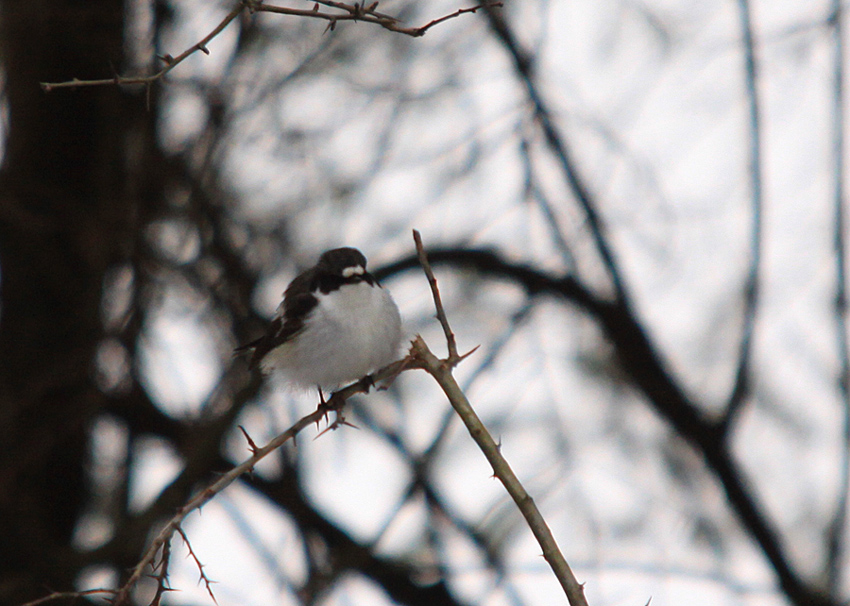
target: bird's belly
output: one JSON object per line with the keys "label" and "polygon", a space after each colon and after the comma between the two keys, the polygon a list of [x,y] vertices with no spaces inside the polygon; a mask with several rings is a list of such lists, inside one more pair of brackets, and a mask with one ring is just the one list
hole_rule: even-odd
{"label": "bird's belly", "polygon": [[358,284],[344,286],[329,295],[320,295],[320,302],[313,310],[303,330],[290,342],[281,347],[280,355],[286,359],[278,359],[276,364],[291,380],[304,386],[317,385],[331,389],[347,382],[356,380],[393,361],[396,355],[400,338],[400,320],[397,308],[387,292],[380,287]]}

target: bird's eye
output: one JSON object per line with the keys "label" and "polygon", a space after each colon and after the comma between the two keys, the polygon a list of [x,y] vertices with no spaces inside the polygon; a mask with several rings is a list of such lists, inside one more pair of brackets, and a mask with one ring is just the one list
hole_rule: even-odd
{"label": "bird's eye", "polygon": [[362,275],[365,271],[362,266],[356,265],[358,266],[353,266],[344,268],[342,272],[342,276],[347,278],[356,275]]}

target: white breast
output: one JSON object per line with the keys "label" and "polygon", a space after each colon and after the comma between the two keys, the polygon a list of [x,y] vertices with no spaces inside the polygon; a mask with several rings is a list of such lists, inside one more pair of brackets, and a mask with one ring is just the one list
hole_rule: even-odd
{"label": "white breast", "polygon": [[264,370],[275,369],[282,372],[289,380],[305,387],[320,386],[331,389],[359,379],[396,359],[401,335],[401,323],[398,309],[388,292],[382,287],[359,283],[345,286],[326,295],[318,294],[319,303],[311,312],[302,331],[293,340],[271,352],[264,359]]}

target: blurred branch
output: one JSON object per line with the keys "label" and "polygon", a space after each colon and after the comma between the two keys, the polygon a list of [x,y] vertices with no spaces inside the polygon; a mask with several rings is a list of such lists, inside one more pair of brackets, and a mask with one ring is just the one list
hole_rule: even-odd
{"label": "blurred branch", "polygon": [[827,549],[826,578],[831,595],[838,596],[846,572],[844,563],[848,502],[850,495],[850,345],[848,341],[848,304],[846,286],[847,282],[844,197],[844,105],[843,12],[840,0],[833,0],[831,22],[833,38],[833,88],[832,129],[834,184],[834,250],[836,270],[836,291],[835,304],[836,342],[839,365],[838,387],[842,408],[842,443],[840,459],[840,474],[835,514],[827,530]]}
{"label": "blurred branch", "polygon": [[[199,51],[209,55],[208,43],[216,37],[234,20],[247,10],[251,14],[263,12],[324,20],[328,22],[327,30],[333,31],[337,23],[343,21],[358,21],[375,24],[389,31],[413,37],[421,37],[431,28],[446,21],[468,13],[474,13],[484,7],[493,8],[502,6],[502,2],[483,2],[477,6],[459,9],[454,12],[435,19],[419,27],[401,27],[399,20],[386,14],[375,12],[379,2],[374,2],[368,5],[358,2],[352,4],[327,0],[319,0],[315,2],[312,9],[300,9],[265,4],[260,0],[239,0],[230,11],[209,34],[177,56],[165,55],[160,58],[165,65],[156,73],[146,76],[115,76],[107,79],[81,80],[76,78],[63,82],[43,82],[39,85],[46,93],[61,88],[75,88],[114,85],[141,85],[150,86],[160,80],[173,69],[189,57]],[[323,12],[319,9],[320,4],[335,9],[340,12]]]}
{"label": "blurred branch", "polygon": [[543,214],[555,245],[559,251],[563,260],[573,272],[576,268],[575,257],[559,223],[554,210],[544,190],[538,183],[531,157],[531,143],[528,137],[523,133],[518,133],[520,140],[520,158],[522,162],[524,177],[524,196],[527,200],[532,201],[538,206]]}
{"label": "blurred branch", "polygon": [[62,600],[76,600],[82,597],[99,595],[106,596],[114,594],[116,590],[101,588],[75,592],[54,592],[48,595],[21,605],[22,606],[39,606],[53,601]]}
{"label": "blurred branch", "polygon": [[749,393],[749,383],[752,343],[756,321],[759,292],[762,238],[762,210],[763,202],[760,104],[757,89],[757,68],[750,8],[748,0],[739,0],[739,7],[745,63],[746,94],[749,120],[749,171],[751,199],[750,266],[745,280],[743,317],[736,372],[732,389],[726,405],[726,411],[721,423],[722,432],[728,433]]}
{"label": "blurred branch", "polygon": [[[354,539],[323,513],[306,497],[300,484],[296,465],[287,468],[277,479],[270,480],[256,473],[246,480],[246,484],[278,505],[290,515],[302,534],[313,540],[319,537],[329,552],[328,558],[334,562],[334,567],[340,575],[353,570],[372,580],[381,587],[394,602],[408,606],[464,606],[462,602],[448,590],[446,577],[439,577],[435,583],[422,583],[422,568],[420,564],[406,562],[402,559],[391,557],[383,553],[372,543],[366,545]],[[308,594],[303,603],[316,603],[320,600],[310,602]]]}
{"label": "blurred branch", "polygon": [[448,398],[452,406],[463,421],[469,432],[493,468],[494,474],[503,484],[522,514],[543,551],[543,556],[552,569],[563,589],[571,606],[587,606],[582,584],[578,583],[556,542],[545,520],[531,497],[524,488],[501,453],[500,449],[475,412],[452,374],[452,369],[475,349],[462,356],[458,355],[453,334],[449,326],[435,279],[422,244],[420,234],[414,230],[414,237],[417,249],[417,256],[430,283],[438,318],[448,341],[449,358],[441,360],[434,355],[421,337],[417,336],[412,343],[411,354],[421,367],[436,380]]}
{"label": "blurred branch", "polygon": [[597,250],[612,283],[616,298],[627,301],[624,283],[612,249],[607,238],[604,223],[590,190],[580,175],[567,145],[557,128],[547,105],[537,84],[533,56],[520,46],[520,42],[507,22],[502,11],[495,11],[487,2],[481,2],[491,27],[513,60],[515,70],[524,87],[533,107],[534,115],[540,126],[547,144],[555,156],[566,181],[584,212]]}
{"label": "blurred branch", "polygon": [[[829,599],[821,587],[809,582],[793,567],[772,520],[762,508],[749,485],[744,472],[734,458],[717,424],[703,415],[700,408],[666,369],[662,356],[629,305],[620,300],[610,301],[599,298],[571,276],[555,276],[523,264],[506,260],[494,251],[458,249],[429,249],[428,254],[431,263],[474,269],[487,276],[507,279],[524,288],[528,294],[549,294],[579,306],[598,324],[616,351],[619,360],[637,388],[661,417],[703,456],[708,468],[717,478],[725,491],[727,500],[743,526],[760,548],[773,568],[782,589],[791,602],[800,606],[830,606],[838,603]],[[379,278],[418,267],[417,257],[409,256],[375,274]]]}

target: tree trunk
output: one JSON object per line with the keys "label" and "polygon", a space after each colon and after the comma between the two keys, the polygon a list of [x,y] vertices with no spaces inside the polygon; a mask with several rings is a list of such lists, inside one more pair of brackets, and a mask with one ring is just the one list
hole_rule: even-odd
{"label": "tree trunk", "polygon": [[0,42],[9,115],[4,161],[0,178],[0,486],[0,603],[15,604],[45,595],[48,590],[71,590],[83,560],[72,547],[72,538],[88,494],[85,472],[89,423],[104,403],[93,379],[92,362],[103,329],[100,314],[103,279],[107,268],[129,255],[133,240],[132,229],[139,206],[131,193],[135,158],[127,157],[127,138],[141,132],[144,151],[151,144],[151,116],[143,104],[114,87],[43,93],[38,82],[109,76],[121,66],[124,0],[3,0],[0,4]]}

